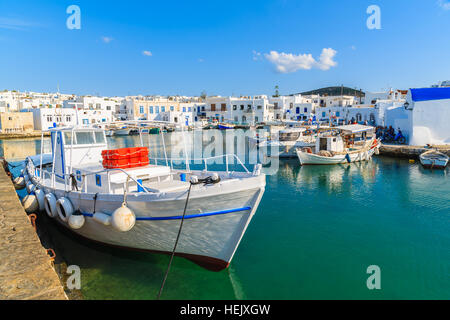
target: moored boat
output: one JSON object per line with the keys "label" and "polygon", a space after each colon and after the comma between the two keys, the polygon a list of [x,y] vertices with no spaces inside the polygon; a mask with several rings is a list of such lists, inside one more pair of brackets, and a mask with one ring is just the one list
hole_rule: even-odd
{"label": "moored boat", "polygon": [[420,154],[419,158],[421,163],[423,167],[432,169],[436,168],[437,169],[445,169],[449,161],[449,157],[447,155],[436,150],[430,150]]}
{"label": "moored boat", "polygon": [[218,125],[218,129],[221,130],[234,129],[235,127],[235,125],[234,124],[224,123],[219,123]]}
{"label": "moored boat", "polygon": [[[144,148],[128,148],[109,150],[104,130],[97,128],[77,127],[51,129],[52,156],[41,155],[40,160],[26,158],[26,174],[36,190],[36,198],[40,208],[44,208],[48,215],[64,227],[87,239],[114,246],[154,252],[171,253],[182,219],[184,223],[175,255],[185,257],[211,270],[221,270],[228,266],[259,204],[265,190],[265,176],[257,164],[252,172],[242,165],[243,171],[220,171],[190,170],[187,161],[185,170],[176,170],[167,165],[150,164]],[[42,159],[50,157],[53,163],[45,163]],[[234,155],[225,155],[221,157],[237,157]]]}
{"label": "moored boat", "polygon": [[301,165],[323,165],[349,163],[370,160],[374,154],[379,152],[380,143],[373,134],[374,128],[369,126],[357,125],[346,125],[335,127],[323,134],[318,136],[315,146],[315,152],[310,148],[297,149],[297,155]]}

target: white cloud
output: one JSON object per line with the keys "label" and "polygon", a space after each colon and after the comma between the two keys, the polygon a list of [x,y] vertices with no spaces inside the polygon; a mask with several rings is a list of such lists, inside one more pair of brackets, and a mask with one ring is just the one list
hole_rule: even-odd
{"label": "white cloud", "polygon": [[265,58],[270,62],[275,65],[276,71],[280,73],[290,73],[295,72],[299,70],[309,70],[315,68],[325,71],[331,69],[329,68],[334,67],[338,64],[333,59],[338,52],[331,48],[324,48],[318,60],[314,59],[311,54],[300,54],[296,55],[291,53],[279,53],[276,51],[272,51],[268,54],[264,54]]}
{"label": "white cloud", "polygon": [[142,52],[143,55],[148,56],[152,56],[152,52],[150,51],[145,50],[145,51]]}
{"label": "white cloud", "polygon": [[112,37],[102,36],[102,38],[101,38],[104,43],[109,43],[114,40]]}
{"label": "white cloud", "polygon": [[445,10],[450,10],[450,1],[448,0],[438,0],[438,5]]}
{"label": "white cloud", "polygon": [[261,60],[261,53],[254,50],[252,51],[253,53],[253,58],[251,58],[255,61]]}

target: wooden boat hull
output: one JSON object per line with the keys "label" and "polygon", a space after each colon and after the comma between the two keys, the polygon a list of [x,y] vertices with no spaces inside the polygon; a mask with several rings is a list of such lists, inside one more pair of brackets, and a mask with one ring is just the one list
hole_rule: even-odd
{"label": "wooden boat hull", "polygon": [[370,160],[378,148],[378,145],[376,145],[367,150],[355,153],[340,154],[330,157],[321,156],[316,154],[305,152],[300,149],[297,149],[297,155],[299,159],[301,165],[323,165],[342,164],[355,162],[366,161]]}
{"label": "wooden boat hull", "polygon": [[420,161],[421,163],[424,168],[433,169],[445,169],[449,161],[449,157],[446,155],[442,153],[433,151],[427,151],[419,156]]}

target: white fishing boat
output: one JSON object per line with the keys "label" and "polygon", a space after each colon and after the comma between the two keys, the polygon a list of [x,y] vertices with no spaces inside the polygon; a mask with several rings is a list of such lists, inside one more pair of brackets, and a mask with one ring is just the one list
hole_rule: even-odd
{"label": "white fishing boat", "polygon": [[[209,171],[206,158],[202,170],[191,170],[187,160],[184,170],[173,169],[167,156],[164,165],[147,164],[136,167],[114,168],[104,169],[105,157],[113,151],[104,152],[108,147],[104,129],[87,127],[51,128],[52,154],[26,158],[25,178],[28,182],[27,189],[36,200],[32,204],[47,214],[64,227],[87,239],[114,246],[154,252],[171,253],[179,231],[180,236],[175,255],[185,257],[210,270],[221,270],[229,265],[246,230],[257,209],[265,189],[265,175],[261,173],[261,165],[256,165],[253,171],[249,171],[235,155],[227,155],[210,158],[224,157],[226,165],[224,171]],[[228,163],[233,160],[242,166],[242,171],[228,171]],[[34,210],[26,207],[28,211]]]}
{"label": "white fishing boat", "polygon": [[115,129],[114,131],[114,135],[119,136],[125,136],[129,135],[132,129],[133,128],[123,127],[121,128]]}
{"label": "white fishing boat", "polygon": [[294,128],[275,129],[271,129],[270,134],[262,137],[253,137],[249,138],[249,143],[251,148],[255,148],[257,147],[275,151],[275,154],[271,154],[271,156],[277,156],[283,158],[296,157],[296,148],[313,147],[315,144],[316,137],[313,135],[311,130],[305,127],[292,127]]}
{"label": "white fishing boat", "polygon": [[297,149],[297,155],[301,165],[323,165],[349,163],[370,160],[375,153],[378,154],[381,144],[376,138],[374,134],[374,128],[369,126],[357,125],[345,125],[343,126],[335,127],[331,130],[321,135],[317,138],[314,150],[310,148]]}
{"label": "white fishing boat", "polygon": [[437,169],[444,169],[447,165],[449,160],[449,156],[436,150],[430,150],[420,154],[419,158],[421,163],[423,167],[432,169],[436,168]]}

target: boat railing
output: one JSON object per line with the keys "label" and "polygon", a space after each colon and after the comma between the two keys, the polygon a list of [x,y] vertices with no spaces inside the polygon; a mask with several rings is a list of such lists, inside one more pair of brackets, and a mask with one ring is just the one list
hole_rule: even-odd
{"label": "boat railing", "polygon": [[[251,173],[245,165],[236,154],[223,154],[225,155],[214,156],[203,158],[190,158],[189,161],[197,162],[201,162],[204,166],[204,171],[208,173],[208,161],[223,158],[225,159],[226,173],[230,173],[229,167],[230,163],[229,159],[230,157],[236,160],[239,165],[244,169],[246,173]],[[186,168],[189,172],[189,166],[188,168],[186,159],[182,158],[164,158],[150,157],[150,162],[152,159],[157,166],[159,161],[164,162],[168,166],[170,166],[173,170],[173,162],[185,162]]]}
{"label": "boat railing", "polygon": [[[32,164],[31,170],[34,170],[35,174],[39,179],[39,184],[44,185],[45,178],[48,178],[53,188],[55,187],[56,179],[57,178],[64,180],[65,191],[72,186],[72,179],[76,179],[76,175],[72,173],[73,174],[59,174],[42,169],[36,167]],[[111,190],[109,175],[111,172],[118,171],[122,172],[128,177],[126,178],[133,181],[146,193],[150,193],[143,185],[143,184],[136,179],[123,169],[119,168],[114,168],[112,169],[105,169],[93,172],[89,172],[81,174],[82,181],[81,182],[81,191],[88,192],[87,176],[96,175],[107,172],[108,176],[108,189]]]}
{"label": "boat railing", "polygon": [[[45,186],[44,183],[47,178],[50,183],[51,187],[55,187],[57,177],[58,178],[64,181],[64,190],[67,190],[72,187],[73,179],[76,179],[77,175],[73,173],[65,174],[60,174],[42,169],[35,166],[30,160],[29,164],[31,170],[33,170],[35,175],[38,179],[40,185]],[[136,183],[144,192],[149,193],[149,192],[143,185],[143,184],[136,179],[125,170],[120,168],[114,168],[112,169],[103,169],[98,171],[82,173],[81,176],[81,192],[88,193],[88,185],[86,177],[88,176],[101,174],[106,172],[108,175],[108,189],[111,190],[109,175],[111,172],[118,171],[124,173],[128,179]],[[230,173],[229,169],[230,165],[229,157],[235,159],[239,165],[243,168],[246,173],[249,174],[251,173],[237,155],[233,154],[226,154],[224,155],[214,156],[205,158],[193,159],[189,159],[192,161],[201,161],[204,165],[204,172],[208,172],[208,161],[223,158],[225,159],[226,173]],[[156,165],[158,160],[165,161],[167,166],[169,162],[171,167],[173,170],[173,161],[185,161],[185,159],[177,159],[173,158],[169,159],[163,158],[150,158],[150,160],[155,160]],[[191,170],[186,165],[187,171]]]}

